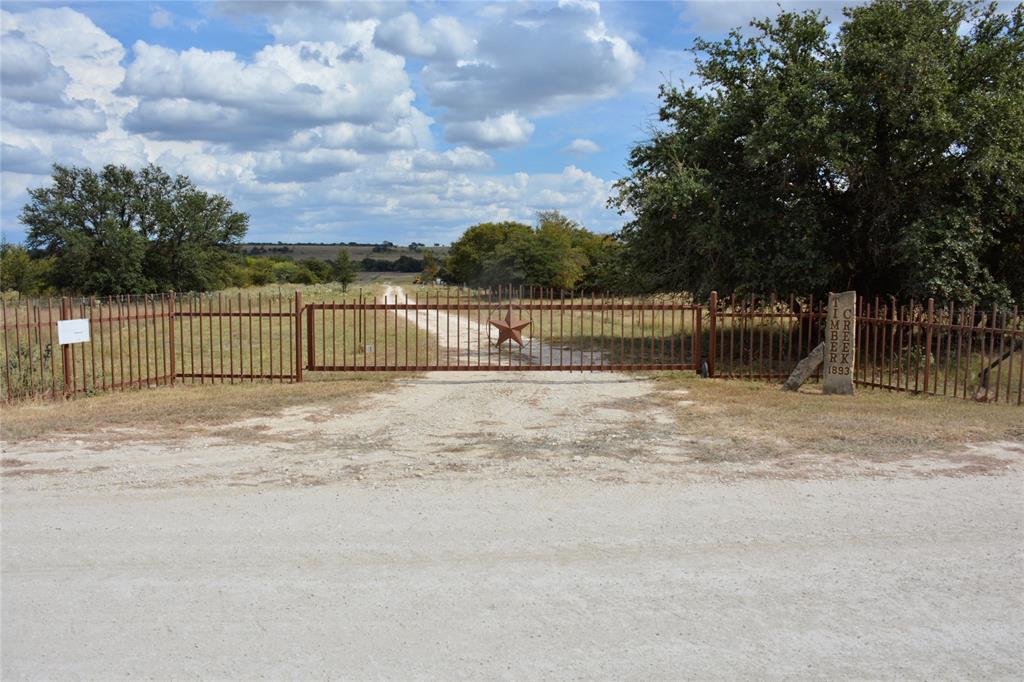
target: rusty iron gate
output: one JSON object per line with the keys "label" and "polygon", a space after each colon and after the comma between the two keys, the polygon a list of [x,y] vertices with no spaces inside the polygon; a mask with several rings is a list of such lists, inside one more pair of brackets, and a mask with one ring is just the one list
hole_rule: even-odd
{"label": "rusty iron gate", "polygon": [[671,370],[697,369],[701,356],[701,307],[679,296],[629,297],[578,293],[538,288],[505,287],[489,290],[442,290],[405,295],[399,288],[386,292],[380,299],[359,297],[354,301],[306,303],[306,371],[504,371],[557,370],[566,371]]}

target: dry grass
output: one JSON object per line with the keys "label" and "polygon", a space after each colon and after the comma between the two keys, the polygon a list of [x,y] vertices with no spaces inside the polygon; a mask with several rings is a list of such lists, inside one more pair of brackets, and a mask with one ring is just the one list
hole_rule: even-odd
{"label": "dry grass", "polygon": [[42,438],[77,436],[94,440],[110,441],[125,437],[134,440],[173,440],[251,417],[273,415],[290,406],[327,404],[338,411],[353,409],[371,393],[390,390],[394,379],[406,375],[396,374],[382,375],[367,374],[336,374],[299,384],[254,383],[250,384],[185,385],[107,394],[64,402],[44,400],[3,406],[0,415],[0,439],[11,443]]}
{"label": "dry grass", "polygon": [[[858,388],[855,397],[823,396],[818,387],[807,387],[796,393],[781,390],[777,384],[729,380],[702,380],[690,374],[656,374],[660,402],[675,406],[680,431],[702,443],[708,460],[739,461],[754,457],[822,453],[853,456],[879,461],[932,452],[949,452],[970,443],[1008,441],[1024,443],[1024,407],[984,404],[954,399],[917,396]],[[684,395],[678,392],[680,388],[689,391]]]}

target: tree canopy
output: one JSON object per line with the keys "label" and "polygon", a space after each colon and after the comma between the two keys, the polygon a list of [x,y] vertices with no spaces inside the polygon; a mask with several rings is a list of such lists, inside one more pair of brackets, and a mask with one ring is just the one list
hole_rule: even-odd
{"label": "tree canopy", "polygon": [[631,150],[628,176],[618,182],[611,204],[632,217],[622,230],[630,282],[642,289],[687,289],[705,295],[710,289],[815,292],[852,288],[865,295],[933,296],[964,301],[1024,301],[1024,11],[1019,5],[1008,15],[977,2],[952,0],[880,0],[843,11],[846,18],[835,33],[817,13],[780,12],[775,18],[753,22],[751,35],[734,29],[724,41],[696,41],[698,85],[660,87],[660,124],[648,140]]}
{"label": "tree canopy", "polygon": [[230,282],[231,249],[244,237],[248,226],[248,215],[233,210],[232,203],[223,196],[200,191],[185,175],[172,177],[153,164],[137,171],[124,166],[107,165],[98,172],[91,169],[54,165],[51,185],[29,191],[30,201],[23,208],[20,219],[28,228],[26,244],[52,260],[50,280],[57,289],[86,294],[134,293],[160,289],[197,290],[216,288]]}
{"label": "tree canopy", "polygon": [[594,234],[556,211],[540,212],[536,227],[517,222],[483,223],[469,227],[450,249],[441,274],[442,278],[451,283],[486,286],[527,284],[560,289],[613,287],[612,274],[615,270],[608,264],[617,256],[617,244],[611,236]]}

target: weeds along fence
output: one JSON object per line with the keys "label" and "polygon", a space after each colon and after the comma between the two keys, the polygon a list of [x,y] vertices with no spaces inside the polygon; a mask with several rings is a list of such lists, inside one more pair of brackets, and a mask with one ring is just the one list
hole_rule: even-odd
{"label": "weeds along fence", "polygon": [[[476,365],[509,369],[700,369],[704,358],[709,376],[781,383],[800,360],[825,339],[825,302],[813,298],[714,294],[702,304],[683,294],[637,297],[509,287],[499,290],[420,288],[405,297],[334,291],[300,291],[173,293],[105,297],[4,300],[0,306],[3,362],[0,371],[0,400],[77,397],[111,391],[189,383],[300,382],[305,372],[401,369],[471,369]],[[861,298],[856,315],[855,382],[862,387],[1024,405],[1024,321],[1016,310]],[[514,304],[517,316],[530,320],[523,360],[494,345],[487,320]],[[91,338],[85,343],[59,345],[57,321],[87,318]]]}
{"label": "weeds along fence", "polygon": [[[184,381],[192,383],[234,382],[260,380],[282,382],[301,381],[301,367],[296,354],[299,347],[301,294],[260,293],[255,296],[226,296],[222,293],[124,295],[98,298],[26,299],[2,302],[3,362],[0,372],[1,396],[8,401],[30,398],[76,397],[114,390],[171,385]],[[59,345],[57,321],[88,318],[89,342]]]}
{"label": "weeds along fence", "polygon": [[[1019,405],[1024,404],[1024,322],[1017,309],[983,308],[976,306],[936,305],[934,301],[900,303],[893,300],[859,298],[857,306],[854,357],[854,382],[859,386],[919,394],[935,395]],[[706,325],[709,371],[714,377],[781,382],[788,377],[797,363],[825,339],[826,302],[809,297],[781,299],[773,295],[720,297],[713,293],[709,302]],[[820,366],[812,378],[821,379]]]}

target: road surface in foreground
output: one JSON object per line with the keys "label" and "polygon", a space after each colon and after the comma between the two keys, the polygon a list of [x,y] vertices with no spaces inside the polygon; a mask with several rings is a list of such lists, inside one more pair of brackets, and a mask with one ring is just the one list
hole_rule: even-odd
{"label": "road surface in foreground", "polygon": [[647,400],[649,384],[625,377],[551,376],[520,376],[501,384],[488,377],[426,377],[369,400],[355,412],[332,413],[321,406],[249,421],[221,435],[154,444],[124,440],[98,447],[83,441],[18,444],[5,451],[2,508],[2,676],[5,680],[71,678],[663,678],[1023,678],[1024,665],[1024,475],[1016,445],[982,468],[946,459],[848,465],[803,455],[794,466],[697,460],[661,403]]}

